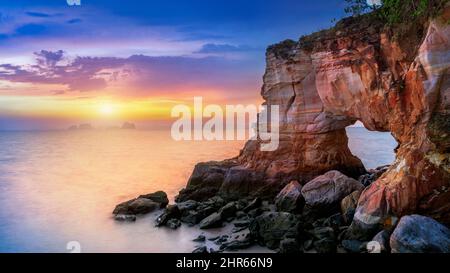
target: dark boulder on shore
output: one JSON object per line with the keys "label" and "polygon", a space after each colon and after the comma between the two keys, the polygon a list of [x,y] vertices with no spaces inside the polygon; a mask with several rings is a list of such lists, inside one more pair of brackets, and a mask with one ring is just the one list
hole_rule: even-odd
{"label": "dark boulder on shore", "polygon": [[297,228],[298,220],[296,216],[290,213],[284,212],[266,212],[259,216],[251,223],[249,228],[251,236],[257,241],[271,249],[275,249],[279,247],[280,241],[284,238],[286,234],[291,233],[297,233]]}
{"label": "dark boulder on shore", "polygon": [[281,211],[294,213],[298,213],[302,210],[304,203],[304,199],[301,193],[302,187],[297,181],[292,181],[279,193],[275,199],[275,204],[278,211]]}
{"label": "dark boulder on shore", "polygon": [[160,208],[160,204],[153,201],[149,199],[142,198],[138,198],[120,204],[114,209],[113,214],[118,215],[129,215],[146,214],[151,212],[159,208]]}
{"label": "dark boulder on shore", "polygon": [[361,191],[365,188],[361,183],[352,178],[346,176],[338,171],[331,171],[317,177],[306,184],[301,191],[307,206],[318,212],[327,212],[339,206],[340,201],[348,195],[355,191]]}
{"label": "dark boulder on shore", "polygon": [[139,196],[139,198],[149,199],[157,203],[159,203],[161,208],[165,208],[168,204],[169,202],[168,197],[166,193],[162,191],[158,191],[156,192],[144,195]]}
{"label": "dark boulder on shore", "polygon": [[402,217],[390,238],[390,246],[393,253],[450,253],[450,229],[431,218],[418,215],[411,215]]}
{"label": "dark boulder on shore", "polygon": [[204,201],[216,195],[218,192],[224,181],[226,174],[230,168],[237,165],[237,163],[231,160],[230,161],[218,162],[208,162],[200,163],[196,165],[192,174],[188,181],[186,188],[181,190],[179,194],[176,198],[176,202],[182,202],[190,200],[200,201]]}
{"label": "dark boulder on shore", "polygon": [[146,214],[167,206],[168,202],[167,193],[160,191],[153,193],[139,196],[139,197],[122,203],[116,206],[113,212],[116,220],[121,221],[134,221],[135,215],[142,214]]}

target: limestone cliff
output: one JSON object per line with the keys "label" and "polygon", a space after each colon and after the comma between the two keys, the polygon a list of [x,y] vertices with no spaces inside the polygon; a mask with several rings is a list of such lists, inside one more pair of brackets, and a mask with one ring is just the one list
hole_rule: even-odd
{"label": "limestone cliff", "polygon": [[280,148],[273,152],[263,152],[259,150],[260,141],[249,141],[238,158],[226,162],[203,165],[197,168],[186,189],[180,193],[179,200],[189,200],[196,188],[203,188],[210,196],[217,193],[231,196],[235,194],[255,194],[278,188],[293,179],[303,184],[315,177],[330,170],[338,170],[350,176],[356,177],[365,171],[361,161],[349,151],[345,128],[359,120],[370,130],[376,131],[391,132],[399,145],[396,151],[396,160],[386,173],[362,193],[352,226],[353,230],[363,229],[369,231],[378,229],[380,225],[392,225],[397,217],[415,212],[431,216],[445,223],[450,223],[450,24],[450,9],[448,6],[439,17],[421,22],[412,22],[394,30],[377,21],[364,17],[344,19],[334,28],[301,38],[298,42],[286,41],[267,48],[267,65],[262,93],[267,105],[280,105]]}

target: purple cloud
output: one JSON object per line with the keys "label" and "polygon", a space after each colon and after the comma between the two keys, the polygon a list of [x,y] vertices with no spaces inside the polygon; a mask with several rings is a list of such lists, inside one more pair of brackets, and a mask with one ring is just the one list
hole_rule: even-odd
{"label": "purple cloud", "polygon": [[0,80],[15,82],[42,84],[52,84],[67,85],[67,91],[91,91],[100,90],[125,78],[130,89],[139,90],[146,92],[168,90],[187,86],[201,88],[219,88],[236,89],[251,85],[256,86],[260,76],[251,63],[217,57],[194,58],[181,56],[173,57],[157,57],[141,55],[134,55],[127,58],[109,57],[77,57],[69,62],[62,50],[56,51],[41,50],[35,53],[36,63],[32,65],[24,66],[9,64],[0,64]]}

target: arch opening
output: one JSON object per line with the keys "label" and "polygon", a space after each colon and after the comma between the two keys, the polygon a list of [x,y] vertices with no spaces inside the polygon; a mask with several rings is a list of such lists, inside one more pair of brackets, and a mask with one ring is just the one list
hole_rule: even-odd
{"label": "arch opening", "polygon": [[360,121],[355,124],[346,128],[348,139],[348,145],[351,152],[361,160],[366,169],[374,169],[381,166],[391,165],[394,161],[396,156],[395,150],[398,145],[398,143],[390,132],[386,132],[370,131],[364,127],[364,126]]}

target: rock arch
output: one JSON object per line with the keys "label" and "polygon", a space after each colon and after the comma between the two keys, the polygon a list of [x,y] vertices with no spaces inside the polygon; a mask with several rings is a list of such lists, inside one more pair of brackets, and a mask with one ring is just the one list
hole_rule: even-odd
{"label": "rock arch", "polygon": [[280,148],[273,152],[260,152],[258,140],[248,142],[237,160],[240,166],[263,173],[268,179],[293,178],[306,182],[315,176],[333,169],[339,170],[351,176],[356,176],[365,171],[361,161],[350,153],[344,128],[360,120],[368,130],[390,132],[399,143],[394,164],[378,181],[364,191],[360,199],[351,230],[363,229],[369,233],[383,225],[392,225],[398,216],[416,212],[431,216],[445,223],[450,223],[450,24],[450,8],[446,8],[442,16],[422,25],[414,23],[408,25],[402,39],[397,38],[379,23],[374,21],[349,18],[342,21],[334,28],[304,37],[298,42],[288,40],[268,48],[266,56],[267,64],[261,95],[268,105],[279,105],[281,113],[280,136]]}

